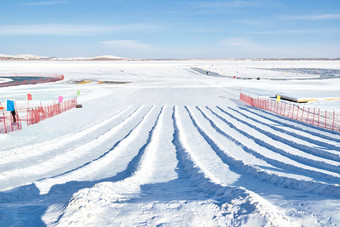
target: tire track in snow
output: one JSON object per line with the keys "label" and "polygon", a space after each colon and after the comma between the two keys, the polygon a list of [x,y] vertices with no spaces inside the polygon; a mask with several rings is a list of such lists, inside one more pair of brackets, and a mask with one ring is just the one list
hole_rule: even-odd
{"label": "tire track in snow", "polygon": [[[250,122],[255,122],[255,124],[259,124],[262,128],[263,130],[269,132],[268,135],[273,135],[268,131],[273,131],[278,137],[283,139],[286,143],[305,151],[310,152],[314,155],[321,157],[326,158],[333,160],[340,161],[340,147],[329,143],[334,141],[320,141],[315,138],[311,138],[310,136],[315,137],[311,135],[308,137],[301,135],[302,132],[297,133],[286,130],[275,126],[266,122],[266,120],[262,118],[258,119],[252,117],[252,114],[245,114],[238,110],[228,107],[228,108],[246,118],[250,120]],[[312,147],[314,145],[323,147],[320,149]],[[292,142],[292,138],[300,143]],[[285,135],[288,139],[283,138]],[[253,123],[248,125],[255,125]],[[304,143],[310,145],[304,145]]]}
{"label": "tire track in snow", "polygon": [[139,149],[145,143],[147,135],[143,132],[146,130],[150,131],[149,127],[154,123],[153,118],[156,118],[155,114],[157,114],[153,105],[151,108],[137,124],[121,139],[114,144],[111,148],[98,157],[78,167],[63,173],[44,179],[37,180],[35,183],[42,193],[47,193],[54,184],[63,184],[75,180],[79,181],[86,180],[95,180],[108,178],[115,181],[121,178],[116,176],[117,174],[124,175],[123,173],[127,168],[128,163],[136,156]]}
{"label": "tire track in snow", "polygon": [[[207,113],[203,112],[198,106],[197,109],[201,112],[205,119],[207,119],[213,128],[218,132],[223,135],[229,140],[230,140],[238,146],[240,146],[243,150],[257,158],[263,160],[272,165],[287,170],[291,171],[291,173],[295,173],[303,175],[309,177],[313,179],[317,179],[322,182],[329,181],[332,183],[339,182],[339,178],[335,177],[333,173],[308,166],[302,164],[283,156],[279,154],[274,153],[266,148],[260,146],[248,138],[238,132],[234,125],[230,124],[224,119],[207,106],[206,108],[212,113],[211,117],[215,117],[217,120],[213,120],[207,116]],[[223,130],[220,126],[217,126],[217,124],[227,126],[228,131]],[[242,165],[243,161],[240,159]]]}
{"label": "tire track in snow", "polygon": [[[340,188],[338,185],[330,184],[322,183],[324,182],[309,181],[298,179],[291,178],[284,176],[280,176],[273,174],[271,174],[255,166],[247,164],[242,160],[237,160],[233,157],[224,152],[222,148],[200,127],[195,119],[191,115],[193,123],[202,136],[206,139],[211,146],[224,162],[225,162],[231,166],[234,166],[252,175],[261,179],[279,186],[289,188],[302,190],[315,193],[320,193],[340,196]],[[241,146],[243,150],[248,151],[262,159],[269,162],[276,162],[276,160],[272,160],[258,153],[235,139],[231,136],[226,133],[220,128],[211,120],[207,116],[198,106],[197,108],[202,114],[205,119],[208,120],[212,127],[218,132],[235,143],[237,145]],[[307,171],[303,171],[304,169],[301,170],[304,172],[311,172],[319,176],[320,172]],[[293,169],[299,169],[289,164],[287,165]],[[279,161],[277,164],[282,165]],[[329,178],[326,174],[325,176]]]}
{"label": "tire track in snow", "polygon": [[[291,146],[284,144],[286,143],[279,141],[283,139],[273,134],[269,136],[265,134],[270,134],[260,128],[250,124],[234,116],[230,113],[226,111],[219,107],[216,107],[225,115],[229,118],[221,117],[226,121],[235,126],[240,133],[249,138],[259,145],[267,148],[275,152],[306,165],[338,173],[340,172],[339,162],[317,157],[310,154],[302,151]],[[255,136],[257,131],[262,135],[261,138]],[[271,138],[272,135],[277,141]],[[286,140],[290,145],[291,141]]]}
{"label": "tire track in snow", "polygon": [[[182,126],[184,121],[180,118],[184,116],[178,113],[178,109],[174,107],[174,112],[172,117],[174,126],[173,143],[175,145],[179,166],[187,177],[201,190],[218,201],[222,210],[229,206],[229,204],[234,207],[239,207],[239,209],[234,209],[231,211],[233,218],[230,224],[232,226],[237,226],[241,225],[239,218],[241,216],[254,213],[260,214],[264,222],[270,223],[276,225],[284,223],[287,224],[290,222],[277,208],[256,194],[245,189],[233,186],[228,186],[218,179],[210,178],[211,174],[206,172],[206,167],[202,166],[202,162],[194,162],[198,160],[192,156],[193,154],[190,148],[186,144],[188,141],[186,137],[187,134]],[[189,133],[193,132],[191,129]]]}
{"label": "tire track in snow", "polygon": [[[93,133],[96,131],[107,131],[108,125],[115,120],[125,114],[131,112],[132,106],[122,111],[117,111],[114,116],[102,122],[93,125],[83,130],[76,132],[71,133],[61,137],[48,141],[33,145],[7,150],[2,152],[2,156],[0,160],[0,171],[10,169],[12,165],[21,167],[27,163],[31,165],[36,161],[41,161],[45,158],[52,157],[56,154],[59,154],[64,151],[67,147],[71,146],[75,147],[79,146],[76,142],[84,143],[84,141],[93,139]],[[137,108],[133,111],[136,112]]]}
{"label": "tire track in snow", "polygon": [[253,107],[249,107],[247,108],[240,108],[242,109],[246,111],[247,111],[271,121],[288,128],[290,129],[294,129],[300,131],[302,131],[309,134],[332,141],[335,141],[336,143],[340,143],[340,133],[319,127],[297,121],[296,120],[281,116],[259,109]]}
{"label": "tire track in snow", "polygon": [[76,166],[83,165],[85,161],[98,153],[93,151],[96,147],[99,151],[99,155],[102,149],[100,146],[108,147],[108,150],[112,145],[111,141],[107,146],[105,143],[112,139],[113,136],[117,136],[117,134],[132,121],[136,118],[138,118],[140,114],[143,114],[143,107],[140,107],[117,125],[95,139],[87,143],[85,143],[74,149],[70,149],[66,150],[62,153],[55,156],[47,160],[41,160],[37,163],[32,163],[31,165],[20,168],[9,169],[9,170],[0,173],[0,181],[1,182],[0,190],[8,189],[6,184],[12,183],[7,179],[16,179],[17,185],[10,184],[12,187],[30,183],[43,177],[49,177],[54,174],[58,173],[64,173],[65,169],[69,169]]}

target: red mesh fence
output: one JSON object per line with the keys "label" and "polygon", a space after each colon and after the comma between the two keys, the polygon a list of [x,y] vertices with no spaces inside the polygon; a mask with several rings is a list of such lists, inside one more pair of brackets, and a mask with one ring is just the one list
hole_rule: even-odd
{"label": "red mesh fence", "polygon": [[[66,100],[61,103],[58,103],[46,106],[40,106],[35,108],[27,109],[27,113],[22,113],[27,115],[27,126],[37,123],[41,121],[59,114],[76,107],[77,103],[77,97],[68,100]],[[4,134],[22,129],[22,121],[17,110],[14,118],[10,111],[4,111],[0,111],[0,134]]]}
{"label": "red mesh fence", "polygon": [[45,106],[41,106],[27,110],[27,125],[30,125],[35,124],[41,121],[54,116],[71,109],[77,106],[77,97],[74,98],[69,100],[64,101],[61,103],[56,103],[51,105]]}
{"label": "red mesh fence", "polygon": [[16,111],[15,118],[14,118],[10,112],[1,111],[0,114],[0,134],[5,134],[11,132],[12,132],[23,129],[22,128],[22,124],[18,113]]}
{"label": "red mesh fence", "polygon": [[252,106],[266,110],[289,118],[300,121],[305,123],[314,125],[319,127],[323,127],[331,130],[340,131],[340,114],[333,111],[322,110],[320,109],[302,106],[302,107],[298,105],[290,103],[283,102],[279,102],[267,99],[259,98],[254,98],[244,94],[240,93],[240,100],[247,103]]}
{"label": "red mesh fence", "polygon": [[[39,77],[39,79],[24,80],[18,81],[9,81],[11,82],[0,83],[0,88],[2,87],[6,87],[22,85],[35,84],[46,83],[59,81],[64,79],[64,75],[43,75],[35,73],[30,74],[24,73],[26,74],[22,74],[6,75],[10,78],[21,77],[30,77],[34,76],[35,77]],[[7,76],[3,75],[1,76],[5,77]]]}

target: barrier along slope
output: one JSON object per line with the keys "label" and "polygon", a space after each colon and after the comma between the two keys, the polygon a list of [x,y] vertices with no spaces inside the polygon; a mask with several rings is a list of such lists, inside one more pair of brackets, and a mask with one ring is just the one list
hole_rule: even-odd
{"label": "barrier along slope", "polygon": [[46,106],[39,106],[35,108],[27,109],[27,124],[28,126],[39,122],[48,118],[50,118],[54,116],[76,107],[77,103],[77,97],[74,97],[74,98],[64,101],[61,103],[56,103]]}
{"label": "barrier along slope", "polygon": [[26,114],[27,118],[25,119],[20,117],[18,113],[20,111],[16,111],[15,122],[13,117],[10,112],[3,110],[0,115],[0,134],[5,134],[11,132],[17,131],[22,129],[22,121],[27,120],[27,126],[37,123],[41,121],[59,114],[76,107],[77,103],[77,97],[73,98],[68,100],[66,100],[60,103],[54,103],[50,105],[44,106],[40,106],[26,109],[27,113]]}
{"label": "barrier along slope", "polygon": [[18,113],[18,111],[17,110],[14,117],[10,112],[5,111],[1,111],[0,114],[0,134],[5,134],[11,132],[17,131],[22,129],[22,123]]}
{"label": "barrier along slope", "polygon": [[290,103],[273,101],[273,100],[261,98],[254,98],[246,94],[240,93],[240,100],[254,107],[266,110],[282,116],[290,118],[301,122],[328,129],[336,131],[340,131],[340,114],[334,111],[330,111],[307,107],[303,106],[304,107]]}
{"label": "barrier along slope", "polygon": [[[4,83],[0,83],[0,88],[2,87],[6,87],[22,85],[36,84],[54,82],[59,81],[64,79],[64,75],[53,74],[49,75],[45,75],[37,73],[26,73],[22,74],[16,73],[15,74],[9,75],[1,75],[2,77],[6,77],[13,79],[13,81],[6,82]],[[36,79],[31,79],[31,77],[36,77]],[[26,80],[22,78],[26,78],[27,76],[27,80]],[[19,80],[15,80],[19,78],[21,79]]]}

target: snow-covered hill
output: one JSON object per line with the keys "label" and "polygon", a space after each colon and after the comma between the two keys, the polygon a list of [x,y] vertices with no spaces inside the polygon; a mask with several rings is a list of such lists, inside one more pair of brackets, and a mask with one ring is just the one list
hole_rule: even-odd
{"label": "snow-covered hill", "polygon": [[[240,90],[253,94],[270,96],[280,91],[312,91],[316,94],[325,91],[338,93],[340,85],[340,79],[292,81],[236,80],[231,78],[207,76],[190,69],[196,67],[205,68],[212,64],[221,66],[224,71],[240,68],[242,72],[251,74],[257,69],[294,66],[309,67],[337,68],[340,62],[252,62],[217,61],[79,62],[20,62],[4,63],[0,73],[20,70],[50,72],[65,74],[65,81],[56,83],[24,86],[0,89],[0,100],[15,99],[19,108],[26,108],[26,94],[31,93],[33,97],[32,104],[53,102],[59,94],[66,98],[75,96],[80,91],[79,102],[84,108],[71,110],[32,126],[24,127],[21,131],[0,136],[0,225],[7,226],[88,226],[160,226],[332,226],[340,224],[340,133],[308,125],[248,106],[238,100]],[[125,84],[104,83],[73,84],[70,80],[115,81],[129,81]]]}
{"label": "snow-covered hill", "polygon": [[22,55],[6,55],[0,54],[0,61],[20,60],[31,61],[36,60],[34,61],[41,60],[47,61],[45,60],[54,61],[107,61],[126,60],[131,60],[128,58],[126,58],[109,55],[106,55],[94,57],[80,57],[68,58],[50,57],[38,56],[26,54]]}

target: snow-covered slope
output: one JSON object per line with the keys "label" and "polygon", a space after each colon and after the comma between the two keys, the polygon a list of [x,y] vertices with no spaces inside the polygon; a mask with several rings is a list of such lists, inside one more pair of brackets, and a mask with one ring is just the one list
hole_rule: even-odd
{"label": "snow-covered slope", "polygon": [[106,55],[94,57],[80,57],[66,58],[52,57],[48,57],[32,55],[28,54],[18,55],[6,55],[0,54],[0,61],[7,60],[42,60],[47,61],[45,60],[56,61],[107,61],[126,60],[131,60],[128,58],[126,58],[109,55]]}
{"label": "snow-covered slope", "polygon": [[44,60],[48,59],[48,57],[39,56],[27,54],[17,55],[6,55],[0,54],[0,60],[41,60],[45,59]]}
{"label": "snow-covered slope", "polygon": [[[160,225],[181,226],[322,226],[339,225],[340,199],[340,134],[301,123],[250,107],[238,101],[239,89],[258,94],[270,95],[278,90],[288,91],[294,87],[322,92],[325,86],[330,90],[339,91],[340,80],[298,82],[294,81],[278,81],[234,80],[230,78],[211,77],[192,71],[192,67],[205,67],[212,64],[222,65],[224,69],[235,68],[234,62],[209,62],[205,61],[171,62],[127,62],[116,62],[9,62],[1,72],[21,71],[36,71],[62,73],[67,77],[65,81],[52,84],[32,85],[0,89],[0,100],[13,98],[24,109],[26,93],[32,93],[34,101],[52,102],[59,95],[72,98],[80,90],[79,103],[83,104],[83,109],[74,109],[17,132],[0,136],[0,225],[53,226],[156,226]],[[276,64],[296,64],[296,62],[244,62],[236,66],[245,71],[256,64],[261,69],[266,63],[269,68]],[[127,84],[76,84],[67,82],[81,79],[131,82]],[[324,67],[337,67],[338,63],[299,62],[306,65],[317,64]]]}

